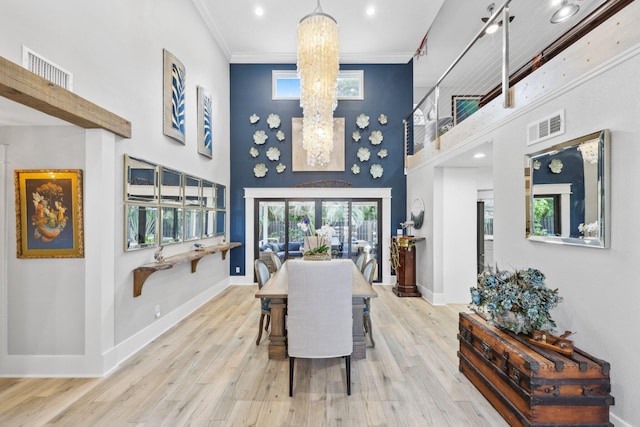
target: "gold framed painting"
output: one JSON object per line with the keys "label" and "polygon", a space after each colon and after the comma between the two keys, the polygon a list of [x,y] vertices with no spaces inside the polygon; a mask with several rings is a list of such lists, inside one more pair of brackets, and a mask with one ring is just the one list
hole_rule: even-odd
{"label": "gold framed painting", "polygon": [[16,241],[18,258],[84,258],[82,187],[82,170],[15,170],[14,175],[16,215]]}

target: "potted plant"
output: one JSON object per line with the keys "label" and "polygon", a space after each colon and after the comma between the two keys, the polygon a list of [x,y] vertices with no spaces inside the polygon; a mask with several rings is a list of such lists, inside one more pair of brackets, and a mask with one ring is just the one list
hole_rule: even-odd
{"label": "potted plant", "polygon": [[470,288],[472,301],[468,308],[486,319],[488,323],[507,329],[519,334],[532,335],[534,331],[552,332],[555,328],[556,324],[551,317],[550,312],[562,299],[558,294],[558,289],[548,289],[544,284],[545,276],[539,270],[532,268],[523,269],[512,272],[500,270],[496,267],[496,271],[488,270],[478,275],[476,286]]}

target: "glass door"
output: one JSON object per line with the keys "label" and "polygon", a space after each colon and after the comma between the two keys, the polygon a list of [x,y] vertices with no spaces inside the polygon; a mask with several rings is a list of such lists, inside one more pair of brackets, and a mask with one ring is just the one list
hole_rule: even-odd
{"label": "glass door", "polygon": [[377,282],[381,276],[382,267],[379,253],[378,234],[380,227],[381,200],[376,200],[300,199],[285,199],[281,200],[256,200],[256,215],[257,221],[255,234],[258,251],[256,255],[267,263],[274,272],[271,260],[271,252],[275,252],[283,260],[302,257],[304,236],[326,224],[333,228],[334,234],[331,243],[331,253],[333,258],[354,259],[361,253],[366,253],[366,260],[373,258],[378,260]]}

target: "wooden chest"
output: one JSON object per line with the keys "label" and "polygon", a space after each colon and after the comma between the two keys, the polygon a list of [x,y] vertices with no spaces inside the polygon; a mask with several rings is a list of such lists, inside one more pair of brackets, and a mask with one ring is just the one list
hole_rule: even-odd
{"label": "wooden chest", "polygon": [[459,368],[507,421],[511,426],[613,426],[609,421],[609,406],[614,404],[614,399],[610,394],[609,364],[575,348],[572,356],[564,356],[559,353],[530,344],[520,337],[490,325],[477,314],[459,313]]}

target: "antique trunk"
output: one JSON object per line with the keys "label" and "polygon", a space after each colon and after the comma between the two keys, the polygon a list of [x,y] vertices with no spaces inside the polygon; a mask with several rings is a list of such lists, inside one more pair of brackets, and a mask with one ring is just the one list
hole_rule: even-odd
{"label": "antique trunk", "polygon": [[568,356],[530,344],[523,338],[490,325],[477,314],[459,313],[459,368],[511,425],[518,426],[609,426],[609,406],[615,403],[610,393],[609,364],[578,349]]}

